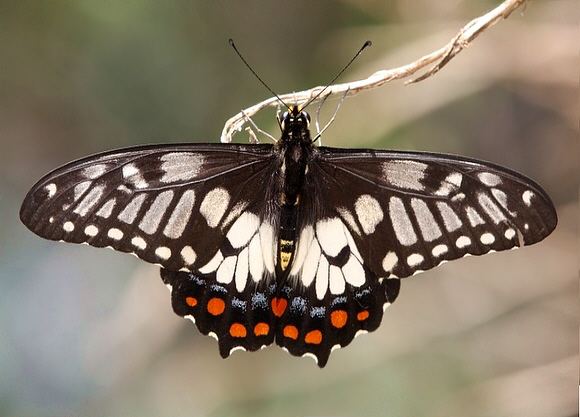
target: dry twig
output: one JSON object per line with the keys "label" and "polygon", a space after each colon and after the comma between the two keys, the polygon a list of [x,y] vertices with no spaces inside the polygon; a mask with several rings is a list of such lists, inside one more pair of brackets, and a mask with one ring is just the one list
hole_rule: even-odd
{"label": "dry twig", "polygon": [[[345,94],[349,96],[355,95],[363,91],[379,87],[390,81],[407,78],[433,64],[426,72],[415,78],[406,81],[406,84],[422,81],[434,75],[470,44],[477,36],[501,20],[509,17],[513,11],[525,4],[526,0],[506,0],[498,6],[487,13],[470,21],[443,47],[422,57],[411,63],[392,69],[379,70],[365,79],[346,83],[336,84],[328,88],[317,100],[321,100],[331,95]],[[236,132],[241,131],[247,119],[266,107],[275,106],[279,103],[276,97],[272,97],[243,110],[231,118],[226,122],[222,131],[221,142],[228,143],[232,141],[232,137]],[[299,105],[304,103],[319,93],[326,86],[318,86],[308,90],[280,95],[281,99],[286,102],[295,103]]]}

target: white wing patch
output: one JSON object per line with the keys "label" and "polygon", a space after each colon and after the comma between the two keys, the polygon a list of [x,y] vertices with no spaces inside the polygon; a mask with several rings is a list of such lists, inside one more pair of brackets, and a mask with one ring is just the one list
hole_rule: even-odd
{"label": "white wing patch", "polygon": [[230,198],[228,191],[221,187],[217,187],[206,194],[200,206],[200,212],[204,217],[211,228],[217,227],[229,204]]}
{"label": "white wing patch", "polygon": [[[308,226],[304,227],[298,240],[296,252],[290,272],[290,276],[298,278],[301,284],[308,287],[314,283],[317,298],[322,300],[330,289],[331,294],[337,295],[344,293],[347,283],[356,287],[362,286],[366,280],[362,259],[350,232],[341,219],[336,217],[318,221],[315,226]],[[350,249],[345,265],[335,265],[331,263],[333,259],[346,248]]]}
{"label": "white wing patch", "polygon": [[275,260],[276,252],[274,230],[271,224],[264,222],[260,223],[258,216],[250,212],[243,212],[233,223],[226,236],[232,248],[240,250],[238,254],[224,257],[221,250],[217,251],[213,258],[205,265],[200,268],[199,272],[203,274],[210,274],[216,271],[216,278],[218,282],[228,284],[234,281],[237,291],[243,292],[250,277],[256,283],[264,279],[265,275],[269,276],[275,273]]}
{"label": "white wing patch", "polygon": [[163,175],[160,180],[165,183],[170,183],[191,180],[198,176],[205,161],[204,155],[188,152],[174,152],[172,153],[167,153],[160,157],[161,165],[161,170],[163,171]]}
{"label": "white wing patch", "polygon": [[378,201],[373,197],[367,194],[363,194],[355,201],[355,212],[363,229],[364,233],[368,235],[374,233],[377,226],[383,219],[384,216],[383,211]]}
{"label": "white wing patch", "polygon": [[423,191],[425,188],[421,181],[425,178],[425,172],[428,167],[427,164],[420,162],[408,160],[391,160],[383,163],[383,178],[387,184],[389,184],[397,188],[410,190]]}

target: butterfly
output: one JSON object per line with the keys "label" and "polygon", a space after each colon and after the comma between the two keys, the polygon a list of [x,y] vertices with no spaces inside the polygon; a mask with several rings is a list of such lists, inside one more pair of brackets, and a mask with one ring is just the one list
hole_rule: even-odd
{"label": "butterfly", "polygon": [[538,184],[518,173],[493,164],[458,156],[430,153],[337,148],[317,146],[309,131],[310,114],[292,105],[278,120],[283,134],[275,144],[184,144],[141,146],[98,154],[68,164],[46,175],[28,192],[20,212],[21,221],[33,232],[46,239],[103,247],[134,254],[147,262],[161,266],[161,278],[171,291],[172,307],[177,314],[194,322],[201,333],[216,338],[222,358],[237,350],[255,351],[274,342],[294,356],[312,356],[320,367],[325,366],[333,349],[347,346],[356,336],[378,329],[385,309],[397,299],[401,279],[435,267],[445,261],[533,244],[547,237],[557,225],[557,216],[550,198]]}

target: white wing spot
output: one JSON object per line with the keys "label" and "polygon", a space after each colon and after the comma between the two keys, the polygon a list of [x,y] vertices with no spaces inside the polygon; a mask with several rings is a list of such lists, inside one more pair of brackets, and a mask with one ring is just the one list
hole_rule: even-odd
{"label": "white wing spot", "polygon": [[240,215],[230,228],[226,236],[234,249],[236,249],[245,246],[255,234],[260,224],[259,218],[254,214],[246,211]]}
{"label": "white wing spot", "polygon": [[229,284],[233,280],[236,264],[237,256],[227,256],[223,261],[219,267],[217,271],[216,278],[217,282],[225,284]]}
{"label": "white wing spot", "polygon": [[506,239],[511,240],[516,235],[516,231],[514,229],[510,228],[505,231],[504,235]]}
{"label": "white wing spot", "polygon": [[364,269],[356,257],[351,254],[346,264],[342,267],[342,271],[345,279],[349,284],[355,287],[359,287],[365,283],[365,273]]}
{"label": "white wing spot", "polygon": [[249,246],[249,265],[250,273],[252,278],[255,282],[259,282],[261,280],[264,269],[264,263],[260,240],[258,235],[256,234],[252,239]]}
{"label": "white wing spot", "polygon": [[488,245],[494,243],[495,239],[494,235],[490,233],[486,232],[487,233],[482,234],[480,238],[481,243]]}
{"label": "white wing spot", "polygon": [[235,280],[236,288],[238,292],[242,292],[245,288],[247,281],[249,270],[249,261],[248,257],[249,255],[249,248],[247,247],[242,250],[238,256],[235,273]]}
{"label": "white wing spot", "polygon": [[421,254],[415,253],[410,255],[407,258],[407,263],[410,267],[414,267],[420,264],[424,261],[424,257]]}
{"label": "white wing spot", "polygon": [[494,187],[498,185],[502,182],[501,178],[497,175],[492,173],[486,172],[482,172],[478,174],[478,176],[479,180],[484,184],[490,187]]}
{"label": "white wing spot", "polygon": [[220,250],[218,250],[212,259],[205,265],[201,268],[198,270],[203,274],[208,274],[217,270],[224,258]]}
{"label": "white wing spot", "polygon": [[229,204],[230,198],[228,191],[223,188],[218,187],[207,193],[200,206],[200,212],[204,217],[209,227],[213,228],[217,227]]}
{"label": "white wing spot", "polygon": [[383,179],[389,184],[395,187],[400,188],[420,191],[425,189],[425,186],[420,182],[425,176],[425,171],[429,165],[423,163],[409,160],[394,160],[383,163]]}
{"label": "white wing spot", "polygon": [[63,228],[66,232],[70,232],[74,231],[75,226],[74,225],[71,221],[68,221],[63,224]]}
{"label": "white wing spot", "polygon": [[307,254],[310,247],[314,238],[314,231],[313,227],[309,225],[304,227],[301,232],[297,242],[297,248],[295,249],[294,258],[292,262],[292,266],[290,271],[290,275],[294,275],[298,274],[302,267]]}
{"label": "white wing spot", "polygon": [[306,257],[304,263],[301,276],[302,284],[307,287],[310,286],[315,277],[318,268],[321,255],[321,250],[320,246],[316,240],[314,240],[311,245]]}
{"label": "white wing spot", "polygon": [[57,188],[56,184],[52,183],[47,185],[43,188],[48,192],[48,198],[52,198],[55,194],[57,190]]}
{"label": "white wing spot", "polygon": [[195,194],[194,190],[186,190],[182,195],[175,207],[163,231],[164,235],[170,238],[177,239],[182,235],[189,220],[195,201]]}
{"label": "white wing spot", "polygon": [[337,256],[340,252],[348,243],[345,235],[342,221],[338,217],[328,219],[319,221],[316,226],[316,235],[324,253],[330,256]]}
{"label": "white wing spot", "polygon": [[319,300],[323,299],[327,291],[329,283],[329,264],[325,256],[321,256],[316,276],[316,282],[315,287],[316,291],[316,295]]}
{"label": "white wing spot", "polygon": [[269,223],[263,222],[259,229],[259,234],[264,265],[269,272],[273,274],[275,269],[276,244],[274,236],[274,231],[273,227]]}
{"label": "white wing spot", "polygon": [[410,219],[407,213],[402,200],[397,197],[391,197],[389,203],[389,213],[395,234],[400,243],[406,246],[409,246],[413,244],[418,240],[414,230]]}
{"label": "white wing spot", "polygon": [[447,203],[439,201],[436,204],[440,212],[444,222],[445,227],[448,232],[452,232],[460,228],[462,224],[461,220],[453,210]]}
{"label": "white wing spot", "polygon": [[131,241],[132,245],[139,249],[144,250],[147,246],[147,245],[144,239],[140,237],[133,237]]}
{"label": "white wing spot", "polygon": [[85,192],[90,186],[92,182],[90,181],[86,181],[78,184],[74,187],[74,201],[77,201]]}
{"label": "white wing spot", "polygon": [[116,228],[112,228],[108,230],[107,235],[110,238],[117,241],[122,239],[124,234],[123,233],[120,229]]}
{"label": "white wing spot", "polygon": [[368,331],[366,330],[361,329],[359,330],[355,333],[354,339],[355,338],[356,338],[362,335],[368,334]]}
{"label": "white wing spot", "polygon": [[165,154],[160,157],[161,165],[161,170],[164,171],[163,175],[160,180],[165,183],[170,183],[174,182],[191,180],[197,177],[205,160],[204,156],[200,154],[187,152],[175,152]]}
{"label": "white wing spot", "polygon": [[237,351],[241,351],[243,352],[247,350],[242,346],[236,346],[232,348],[231,348],[229,352],[229,355],[231,355],[235,352]]}
{"label": "white wing spot", "polygon": [[81,215],[79,216],[84,216],[88,213],[91,208],[97,204],[102,195],[104,191],[105,185],[99,185],[91,189],[77,206],[74,210],[74,213]]}
{"label": "white wing spot", "polygon": [[430,242],[440,237],[442,233],[434,217],[426,203],[422,200],[415,198],[411,198],[411,205],[414,212],[422,234],[425,241]]}
{"label": "white wing spot", "polygon": [[87,236],[93,237],[97,235],[99,231],[97,227],[93,225],[89,225],[85,227],[84,232]]}
{"label": "white wing spot", "polygon": [[471,240],[469,237],[465,236],[460,236],[456,241],[456,246],[461,249],[462,248],[469,246],[471,244]]}
{"label": "white wing spot", "polygon": [[103,218],[107,218],[110,217],[116,203],[116,200],[117,199],[113,198],[109,200],[97,211],[96,215]]}
{"label": "white wing spot", "polygon": [[310,358],[314,360],[317,365],[318,363],[318,358],[313,353],[307,352],[302,355],[303,358]]}
{"label": "white wing spot", "polygon": [[448,252],[448,248],[447,245],[443,244],[437,244],[432,250],[432,252],[433,256],[438,257]]}
{"label": "white wing spot", "polygon": [[142,189],[148,187],[147,183],[142,176],[140,171],[134,164],[130,163],[122,167],[122,174],[125,179],[132,184],[135,188]]}
{"label": "white wing spot", "polygon": [[474,227],[478,225],[483,224],[485,223],[481,216],[479,214],[473,207],[469,206],[467,206],[465,210],[466,210],[466,214],[470,223],[471,226]]}
{"label": "white wing spot", "polygon": [[532,191],[528,190],[527,190],[523,192],[522,197],[523,202],[529,207],[530,205],[531,207],[531,198],[535,195]]}
{"label": "white wing spot", "polygon": [[171,250],[167,247],[162,246],[156,248],[155,251],[156,256],[163,260],[168,260],[171,256]]}
{"label": "white wing spot", "polygon": [[129,194],[131,193],[131,189],[130,189],[126,186],[123,184],[119,185],[117,188],[118,192],[119,191]]}
{"label": "white wing spot", "polygon": [[158,228],[161,221],[165,215],[166,211],[172,200],[174,195],[174,191],[168,190],[159,194],[155,199],[143,217],[139,225],[139,229],[148,234],[154,234]]}
{"label": "white wing spot", "polygon": [[495,224],[499,224],[502,220],[506,220],[505,216],[501,210],[492,200],[488,195],[482,192],[478,194],[478,201],[483,209],[489,216],[493,220]]}
{"label": "white wing spot", "polygon": [[222,223],[222,229],[223,229],[230,225],[232,221],[236,219],[244,210],[248,205],[248,203],[244,201],[239,201],[233,208],[229,210],[228,214]]}
{"label": "white wing spot", "polygon": [[346,208],[344,207],[337,207],[336,209],[338,213],[342,218],[355,233],[360,236],[361,232],[352,213]]}
{"label": "white wing spot", "polygon": [[99,164],[95,165],[91,165],[86,167],[82,170],[82,175],[90,179],[95,179],[104,174],[108,168],[109,167],[105,164]]}
{"label": "white wing spot", "polygon": [[447,196],[460,188],[462,181],[462,174],[458,172],[453,172],[446,177],[442,182],[439,189],[435,193],[436,195],[441,196]]}
{"label": "white wing spot", "polygon": [[183,260],[186,265],[192,265],[195,261],[197,256],[195,252],[192,247],[188,245],[189,246],[184,246],[181,251],[180,254]]}
{"label": "white wing spot", "polygon": [[334,265],[330,265],[329,278],[329,282],[330,292],[335,295],[344,293],[345,289],[345,281],[342,272],[340,268]]}
{"label": "white wing spot", "polygon": [[142,193],[135,196],[122,210],[117,217],[122,222],[129,224],[133,223],[141,207],[144,202],[147,195]]}
{"label": "white wing spot", "polygon": [[377,225],[383,220],[384,216],[383,211],[378,201],[373,197],[367,194],[363,194],[355,201],[355,211],[364,233],[368,235],[374,233]]}
{"label": "white wing spot", "polygon": [[398,256],[393,252],[388,252],[384,258],[382,262],[382,266],[385,271],[388,272],[392,272],[393,268],[397,265],[398,260]]}

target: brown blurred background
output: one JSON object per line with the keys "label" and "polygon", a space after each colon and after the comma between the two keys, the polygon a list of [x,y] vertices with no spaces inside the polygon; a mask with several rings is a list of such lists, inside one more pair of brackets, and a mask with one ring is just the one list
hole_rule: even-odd
{"label": "brown blurred background", "polygon": [[[333,354],[328,366],[321,372],[311,360],[291,357],[277,348],[220,359],[215,341],[202,335],[172,312],[169,296],[154,267],[129,256],[98,249],[44,241],[30,233],[18,220],[19,205],[28,189],[44,172],[73,159],[108,149],[154,142],[217,141],[226,118],[269,95],[230,50],[226,40],[232,36],[257,71],[281,94],[326,83],[367,38],[375,43],[341,80],[364,78],[376,70],[405,64],[445,44],[464,23],[497,5],[498,1],[437,0],[247,1],[66,1],[0,0],[0,416],[9,416],[476,416],[569,417],[577,415],[578,345],[577,295],[578,143],[578,4],[571,0],[534,1],[486,33],[435,77],[411,87],[397,82],[347,100],[324,140],[325,145],[424,150],[453,153],[489,160],[523,172],[542,184],[557,204],[560,222],[555,232],[541,244],[521,250],[455,261],[403,283],[401,295],[385,316],[381,328]],[[260,127],[278,135],[272,110],[255,117]]]}

